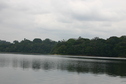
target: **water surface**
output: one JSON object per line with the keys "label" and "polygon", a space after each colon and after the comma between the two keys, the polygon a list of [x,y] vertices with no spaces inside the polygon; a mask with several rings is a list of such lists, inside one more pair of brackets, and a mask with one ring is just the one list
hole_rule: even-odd
{"label": "water surface", "polygon": [[105,60],[87,59],[69,58],[67,56],[55,55],[32,55],[14,54],[0,54],[0,84],[126,84],[126,61],[116,60]]}

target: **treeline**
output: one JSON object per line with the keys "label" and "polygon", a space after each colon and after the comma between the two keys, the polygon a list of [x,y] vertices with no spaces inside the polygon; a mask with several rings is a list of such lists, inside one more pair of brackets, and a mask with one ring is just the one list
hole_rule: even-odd
{"label": "treeline", "polygon": [[41,40],[40,38],[36,38],[32,41],[25,39],[21,41],[20,42],[16,40],[12,43],[0,40],[0,52],[4,52],[25,53],[32,53],[49,54],[54,54],[71,55],[78,55],[95,56],[99,56],[116,57],[126,57],[126,36],[116,37],[117,36],[113,36],[107,39],[103,39],[98,37],[96,37],[92,39],[84,38],[80,37],[76,39],[72,38],[69,39],[65,41],[66,40],[58,41],[58,42],[50,40],[50,39]]}
{"label": "treeline", "polygon": [[115,57],[126,57],[126,36],[124,36],[118,37],[114,36],[112,37],[111,37],[107,39],[106,40],[98,37],[96,37],[92,39],[83,38],[79,37],[78,39],[72,39],[72,38],[66,41],[59,41],[55,47],[53,49],[52,53],[55,54],[71,55],[78,55],[93,56],[100,56]]}
{"label": "treeline", "polygon": [[0,52],[6,52],[21,53],[38,53],[45,54],[49,54],[52,49],[56,44],[58,42],[53,41],[49,39],[46,39],[42,41],[41,39],[37,38],[36,38],[32,41],[31,41],[27,39],[22,40],[21,42],[17,41],[18,40],[13,41],[13,43],[8,42],[4,41],[0,41]]}

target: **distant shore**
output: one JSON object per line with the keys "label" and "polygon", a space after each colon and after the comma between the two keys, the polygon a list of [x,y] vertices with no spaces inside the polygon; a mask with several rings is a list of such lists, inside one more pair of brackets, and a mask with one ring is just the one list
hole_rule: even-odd
{"label": "distant shore", "polygon": [[68,56],[68,58],[72,58],[85,59],[90,59],[103,60],[122,60],[126,61],[126,58],[122,57],[104,57],[92,56]]}
{"label": "distant shore", "polygon": [[0,54],[18,54],[31,55],[49,55],[60,56],[68,58],[72,58],[83,59],[90,59],[103,60],[113,60],[122,61],[126,61],[126,58],[124,57],[107,57],[93,56],[86,56],[72,55],[67,55],[53,54],[47,54],[33,53],[13,53],[7,52],[3,53],[5,52],[0,52]]}

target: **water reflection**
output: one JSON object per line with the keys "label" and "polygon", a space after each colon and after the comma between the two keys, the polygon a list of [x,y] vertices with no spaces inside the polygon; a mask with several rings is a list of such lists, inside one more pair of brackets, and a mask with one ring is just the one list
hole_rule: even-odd
{"label": "water reflection", "polygon": [[7,57],[0,57],[0,68],[6,67],[19,68],[25,69],[42,70],[66,70],[70,72],[85,73],[102,74],[107,74],[111,76],[118,76],[125,77],[126,75],[126,62],[122,61],[124,62],[118,61],[112,61],[108,60],[110,61],[93,60],[83,59],[84,60],[76,59],[68,58],[54,57],[54,58],[43,56],[41,57],[26,57],[28,58],[24,57],[11,57],[13,58]]}

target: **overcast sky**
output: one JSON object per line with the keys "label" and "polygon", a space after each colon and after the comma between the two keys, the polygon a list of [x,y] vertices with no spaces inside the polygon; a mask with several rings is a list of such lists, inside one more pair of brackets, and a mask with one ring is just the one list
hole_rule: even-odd
{"label": "overcast sky", "polygon": [[25,38],[31,40],[35,38],[41,38],[43,41],[45,38],[49,38],[53,40],[59,40],[73,38],[77,38],[80,36],[84,38],[91,38],[89,39],[96,37],[105,38],[105,39],[110,37],[111,36],[117,36],[119,37],[123,35],[126,35],[126,0],[0,0],[0,39],[3,40],[11,41],[17,40],[21,41]]}

